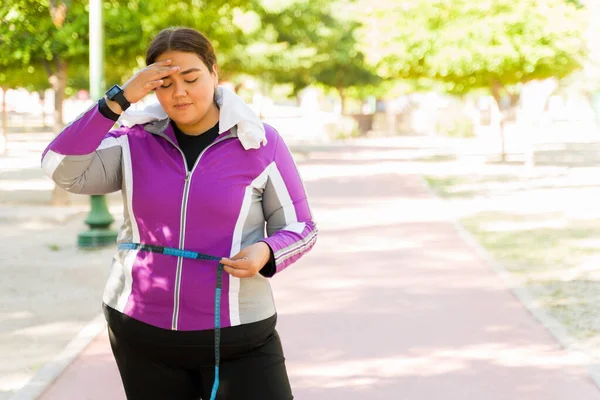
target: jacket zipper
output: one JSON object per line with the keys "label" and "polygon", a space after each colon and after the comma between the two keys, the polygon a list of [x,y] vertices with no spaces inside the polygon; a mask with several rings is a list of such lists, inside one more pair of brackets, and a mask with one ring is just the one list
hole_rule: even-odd
{"label": "jacket zipper", "polygon": [[[199,155],[191,171],[186,172],[182,202],[180,221],[180,235],[179,248],[184,250],[185,238],[185,233],[189,188],[191,184],[191,177],[197,166],[203,154],[210,148],[215,145],[224,141],[234,136],[230,134],[222,138],[216,140],[204,149]],[[183,257],[178,257],[174,295],[174,306],[172,320],[172,330],[177,330],[179,314],[180,290],[181,278],[183,261]],[[166,139],[174,145],[180,152],[183,158],[184,164],[187,168],[187,163],[183,151],[168,138]]]}

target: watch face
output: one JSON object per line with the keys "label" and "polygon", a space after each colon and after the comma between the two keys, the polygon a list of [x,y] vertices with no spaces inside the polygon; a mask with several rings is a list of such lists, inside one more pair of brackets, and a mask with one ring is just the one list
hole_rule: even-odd
{"label": "watch face", "polygon": [[114,86],[110,88],[107,93],[107,97],[110,99],[113,99],[115,95],[119,93],[121,90],[121,88],[117,86]]}

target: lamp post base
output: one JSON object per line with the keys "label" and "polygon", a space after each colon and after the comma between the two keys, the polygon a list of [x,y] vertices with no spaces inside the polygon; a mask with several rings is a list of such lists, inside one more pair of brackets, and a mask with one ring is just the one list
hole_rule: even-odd
{"label": "lamp post base", "polygon": [[85,222],[91,229],[78,233],[78,247],[83,248],[92,248],[108,246],[115,244],[117,236],[116,232],[108,229],[114,220],[108,209],[105,196],[101,195],[91,195],[91,210]]}
{"label": "lamp post base", "polygon": [[82,232],[78,236],[78,248],[85,248],[89,249],[94,248],[110,246],[115,244],[117,236],[117,233],[108,229],[96,229]]}

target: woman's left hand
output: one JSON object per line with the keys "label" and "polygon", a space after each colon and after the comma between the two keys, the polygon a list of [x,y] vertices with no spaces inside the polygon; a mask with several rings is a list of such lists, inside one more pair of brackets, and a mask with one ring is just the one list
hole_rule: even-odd
{"label": "woman's left hand", "polygon": [[224,266],[224,270],[231,275],[238,278],[247,278],[256,275],[265,265],[270,259],[270,247],[264,242],[258,242],[243,249],[237,254],[230,258],[224,258],[220,261]]}

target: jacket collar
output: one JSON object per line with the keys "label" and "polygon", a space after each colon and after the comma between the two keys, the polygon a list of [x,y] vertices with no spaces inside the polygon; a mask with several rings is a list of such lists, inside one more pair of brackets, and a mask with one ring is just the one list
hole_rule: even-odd
{"label": "jacket collar", "polygon": [[[170,122],[171,122],[170,118],[167,118],[145,124],[144,129],[148,132],[156,135],[164,137],[168,139],[175,144],[177,144],[177,141],[174,130]],[[230,130],[220,133],[219,137],[230,136],[237,137],[237,126],[233,126]],[[216,139],[218,142],[219,138]]]}

